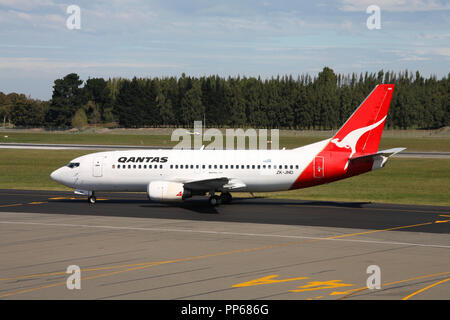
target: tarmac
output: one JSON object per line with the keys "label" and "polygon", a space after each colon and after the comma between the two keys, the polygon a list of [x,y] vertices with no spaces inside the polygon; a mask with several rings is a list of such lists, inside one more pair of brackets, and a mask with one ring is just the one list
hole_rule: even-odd
{"label": "tarmac", "polygon": [[172,299],[193,300],[197,299],[328,300],[366,299],[411,300],[421,299],[450,300],[450,207],[381,204],[362,202],[334,202],[248,198],[234,198],[232,204],[213,207],[202,197],[189,199],[182,203],[151,203],[143,193],[97,193],[97,204],[92,205],[84,198],[69,192],[47,191],[0,190],[0,299]]}

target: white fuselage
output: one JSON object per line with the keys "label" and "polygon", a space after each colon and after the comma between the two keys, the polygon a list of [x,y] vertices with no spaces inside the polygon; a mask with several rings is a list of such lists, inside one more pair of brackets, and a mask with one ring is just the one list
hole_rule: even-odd
{"label": "white fuselage", "polygon": [[102,191],[146,191],[150,181],[169,181],[183,183],[198,180],[203,180],[226,177],[238,187],[232,191],[265,192],[289,190],[301,173],[330,140],[328,139],[310,145],[290,150],[135,150],[102,152],[90,154],[75,159],[70,163],[77,163],[74,167],[61,167],[50,175],[54,180],[74,189]]}

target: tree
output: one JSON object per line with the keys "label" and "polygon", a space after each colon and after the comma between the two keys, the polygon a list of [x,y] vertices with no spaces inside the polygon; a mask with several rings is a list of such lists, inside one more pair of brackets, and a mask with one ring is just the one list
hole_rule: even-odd
{"label": "tree", "polygon": [[10,115],[10,101],[7,95],[6,95],[2,92],[0,92],[0,116],[2,120],[3,124],[3,127],[6,127],[6,122]]}
{"label": "tree", "polygon": [[157,108],[159,111],[159,116],[161,120],[160,124],[165,125],[173,124],[175,123],[174,119],[174,115],[171,100],[166,98],[162,92],[160,92],[157,97],[156,100]]}
{"label": "tree", "polygon": [[339,119],[339,115],[338,110],[339,102],[337,92],[337,78],[332,69],[326,67],[319,73],[317,81],[314,84],[316,92],[317,103],[318,111],[318,120],[319,128],[324,129],[331,129],[337,127],[337,119]]}
{"label": "tree", "polygon": [[182,125],[192,125],[195,120],[201,121],[205,112],[205,108],[202,102],[202,94],[200,84],[199,82],[195,82],[191,89],[188,90],[182,99],[180,107],[180,117]]}
{"label": "tree", "polygon": [[137,78],[133,78],[130,82],[129,80],[124,81],[120,88],[115,101],[113,112],[118,118],[120,125],[126,127],[138,127],[144,125],[144,111],[145,107],[142,98],[145,95],[143,87],[139,83]]}
{"label": "tree", "polygon": [[45,117],[48,107],[47,103],[35,100],[28,99],[30,100],[20,100],[16,102],[11,111],[11,120],[15,126],[32,127],[38,127],[44,125]]}
{"label": "tree", "polygon": [[49,125],[59,127],[71,127],[71,121],[75,113],[83,104],[83,95],[80,86],[83,82],[76,73],[70,73],[62,79],[55,80],[53,88],[53,92],[49,110],[46,117],[46,121]]}
{"label": "tree", "polygon": [[[86,110],[87,115],[89,119],[95,119],[95,123],[99,123],[106,120],[106,113],[111,110],[112,105],[111,90],[106,81],[102,78],[93,78],[87,80],[82,90],[83,92],[83,99],[86,101],[90,101],[94,103],[95,107]],[[93,117],[91,114],[91,112],[97,112]]]}
{"label": "tree", "polygon": [[84,110],[82,109],[78,109],[71,121],[72,127],[76,128],[80,130],[86,127],[88,123],[88,119]]}
{"label": "tree", "polygon": [[89,123],[93,124],[97,124],[102,122],[102,116],[101,109],[99,105],[93,101],[89,100],[83,107],[84,112],[87,117]]}

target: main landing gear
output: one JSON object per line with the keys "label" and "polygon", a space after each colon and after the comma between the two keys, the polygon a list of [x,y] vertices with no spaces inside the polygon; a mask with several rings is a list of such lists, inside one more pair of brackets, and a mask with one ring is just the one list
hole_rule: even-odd
{"label": "main landing gear", "polygon": [[209,197],[209,202],[212,206],[216,206],[222,204],[227,204],[231,203],[232,199],[232,195],[228,192],[224,192],[219,196],[212,194],[210,198]]}

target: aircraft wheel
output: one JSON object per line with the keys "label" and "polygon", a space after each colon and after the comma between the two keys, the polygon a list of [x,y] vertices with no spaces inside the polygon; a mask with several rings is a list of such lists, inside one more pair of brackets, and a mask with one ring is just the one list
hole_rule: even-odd
{"label": "aircraft wheel", "polygon": [[91,204],[95,204],[96,200],[96,197],[93,195],[92,195],[88,197],[88,202]]}
{"label": "aircraft wheel", "polygon": [[221,203],[228,204],[232,202],[232,197],[231,193],[227,192],[223,193],[222,193],[220,197],[221,199]]}
{"label": "aircraft wheel", "polygon": [[221,200],[219,196],[213,196],[209,198],[209,202],[212,206],[216,206],[220,204]]}

